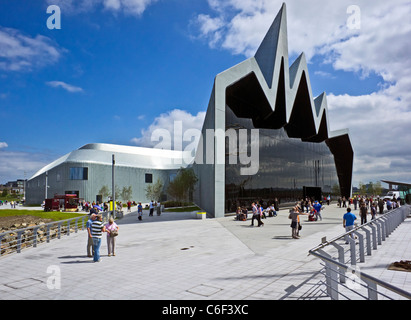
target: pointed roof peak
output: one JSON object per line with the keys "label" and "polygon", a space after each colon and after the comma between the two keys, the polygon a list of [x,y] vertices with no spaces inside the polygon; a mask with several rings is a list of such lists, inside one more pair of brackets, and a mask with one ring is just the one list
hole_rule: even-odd
{"label": "pointed roof peak", "polygon": [[259,65],[262,72],[269,87],[271,87],[272,83],[274,70],[274,66],[276,61],[276,57],[278,53],[288,55],[287,30],[286,9],[286,5],[287,4],[283,3],[281,8],[256,52],[255,57],[256,60]]}

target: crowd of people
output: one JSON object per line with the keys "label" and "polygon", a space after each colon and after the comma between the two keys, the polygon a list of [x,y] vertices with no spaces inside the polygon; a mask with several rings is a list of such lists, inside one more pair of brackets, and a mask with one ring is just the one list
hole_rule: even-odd
{"label": "crowd of people", "polygon": [[18,206],[18,201],[14,201],[0,200],[0,206],[7,205],[9,204],[10,206],[10,208],[16,208],[17,204]]}
{"label": "crowd of people", "polygon": [[[350,230],[354,224],[356,217],[352,210],[359,210],[359,216],[362,224],[367,223],[367,217],[370,213],[372,219],[376,218],[377,213],[383,214],[385,210],[391,210],[400,206],[401,199],[385,199],[378,197],[373,197],[356,195],[350,198],[339,197],[337,201],[337,206],[341,208],[347,208],[346,213],[343,219],[343,225],[346,230]],[[315,221],[322,220],[322,212],[326,205],[330,205],[331,201],[331,196],[326,196],[319,201],[307,197],[297,202],[289,211],[289,219],[291,220],[292,238],[296,239],[300,238],[299,233],[302,228],[300,221],[300,215],[308,215],[308,221]],[[265,225],[262,220],[268,217],[277,217],[279,209],[278,203],[264,206],[258,201],[251,203],[251,210],[252,214],[251,223],[252,227],[256,219],[258,228]],[[239,221],[247,221],[249,211],[246,206],[239,206],[236,211],[235,219]]]}

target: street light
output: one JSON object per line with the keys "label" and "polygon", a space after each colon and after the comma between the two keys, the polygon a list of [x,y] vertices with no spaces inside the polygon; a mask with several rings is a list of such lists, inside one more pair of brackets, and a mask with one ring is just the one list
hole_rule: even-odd
{"label": "street light", "polygon": [[115,219],[115,185],[115,156],[113,153],[112,158],[112,201],[113,201],[112,203],[113,207],[112,205],[113,210],[112,215],[113,215],[113,219]]}
{"label": "street light", "polygon": [[48,182],[48,171],[46,171],[45,176],[45,199],[47,199],[48,195],[48,187],[49,189]]}

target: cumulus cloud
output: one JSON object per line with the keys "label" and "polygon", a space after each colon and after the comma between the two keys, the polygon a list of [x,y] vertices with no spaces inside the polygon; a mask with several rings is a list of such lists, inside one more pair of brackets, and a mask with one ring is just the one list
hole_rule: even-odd
{"label": "cumulus cloud", "polygon": [[[332,65],[335,70],[344,70],[366,79],[371,73],[380,76],[384,81],[369,95],[353,96],[348,93],[339,95],[328,94],[328,103],[330,111],[330,125],[332,130],[348,127],[355,152],[354,175],[354,183],[397,178],[401,181],[411,181],[411,174],[404,170],[405,164],[411,165],[411,149],[403,147],[411,143],[411,131],[409,127],[411,120],[411,61],[409,38],[411,39],[411,8],[409,0],[395,0],[389,2],[378,0],[372,2],[363,0],[356,1],[355,13],[359,28],[352,28],[354,13],[351,2],[346,0],[336,1],[319,0],[311,4],[303,4],[298,0],[287,1],[288,43],[290,57],[296,56],[304,51],[309,62],[314,56],[322,58],[323,63]],[[236,54],[241,54],[247,57],[252,57],[281,6],[283,1],[269,0],[208,0],[210,7],[214,11],[214,15],[198,15],[195,21],[199,24],[198,35],[209,41],[210,47],[220,47]],[[332,77],[332,74],[320,74],[316,75]]]}
{"label": "cumulus cloud", "polygon": [[33,37],[24,34],[18,30],[11,28],[5,28],[0,26],[0,69],[8,71],[31,71],[35,68],[53,64],[59,60],[63,51],[49,38],[41,35],[37,35]]}
{"label": "cumulus cloud", "polygon": [[[162,114],[155,118],[153,122],[145,129],[141,129],[141,137],[131,139],[132,143],[138,146],[147,147],[156,147],[177,150],[184,150],[190,144],[196,145],[199,139],[205,116],[205,112],[198,112],[197,115],[193,115],[185,110],[175,109],[173,110]],[[171,140],[167,141],[169,137]]]}
{"label": "cumulus cloud", "polygon": [[48,5],[58,5],[64,12],[72,14],[90,12],[99,8],[115,13],[120,12],[132,15],[139,16],[145,11],[148,6],[157,1],[158,0],[47,0]]}
{"label": "cumulus cloud", "polygon": [[67,91],[73,93],[79,92],[83,92],[84,91],[82,88],[68,84],[64,82],[60,81],[50,81],[45,83],[47,84],[47,85],[54,88],[62,88]]}
{"label": "cumulus cloud", "polygon": [[0,142],[0,149],[5,148],[9,147],[7,146],[9,145],[5,142]]}

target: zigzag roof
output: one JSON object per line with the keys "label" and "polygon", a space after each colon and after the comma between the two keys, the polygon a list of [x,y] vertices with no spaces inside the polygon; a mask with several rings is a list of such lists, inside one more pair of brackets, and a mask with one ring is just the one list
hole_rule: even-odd
{"label": "zigzag roof", "polygon": [[[287,29],[286,4],[284,3],[257,51],[255,56],[217,75],[216,82],[220,81],[224,82],[231,97],[227,94],[227,103],[237,115],[252,118],[255,126],[259,128],[271,128],[276,129],[284,127],[290,137],[299,138],[305,141],[322,142],[329,138],[341,135],[348,134],[348,129],[332,132],[329,128],[327,99],[325,92],[313,99],[313,96],[305,54],[301,54],[289,68]],[[260,95],[258,102],[249,99],[256,99],[252,95],[244,93],[244,87],[251,85],[255,86]],[[263,108],[261,110],[261,99],[265,99]],[[230,99],[234,99],[237,103],[230,103]],[[242,108],[237,107],[241,100]],[[245,110],[245,104],[250,110]],[[244,81],[243,87],[239,82]]]}

